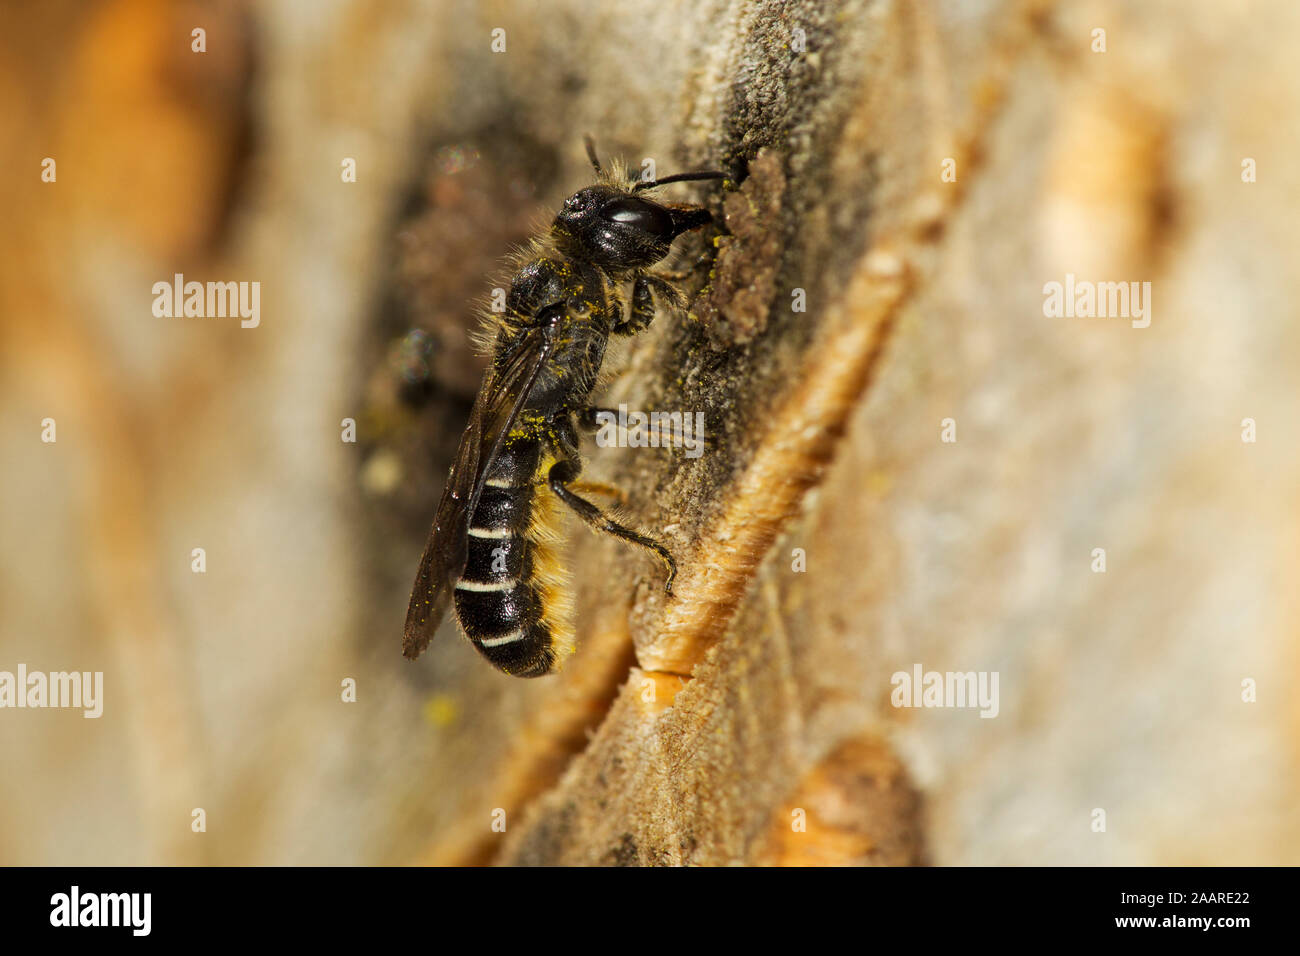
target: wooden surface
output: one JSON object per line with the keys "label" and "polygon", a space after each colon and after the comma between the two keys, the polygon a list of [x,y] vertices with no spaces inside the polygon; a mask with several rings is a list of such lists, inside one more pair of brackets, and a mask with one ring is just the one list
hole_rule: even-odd
{"label": "wooden surface", "polygon": [[[215,21],[201,4],[106,0],[4,13],[0,197],[12,218],[0,259],[0,434],[7,474],[0,553],[0,667],[104,670],[106,713],[0,712],[0,795],[0,860],[7,863],[1175,864],[1300,862],[1296,614],[1296,306],[1300,15],[1290,3],[918,2],[628,4],[457,2],[230,5]],[[590,474],[627,489],[629,519],[665,538],[682,565],[671,601],[649,559],[572,527],[579,651],[558,678],[524,683],[496,674],[449,627],[415,666],[399,655],[406,594],[480,362],[461,337],[509,246],[586,179],[583,132],[609,154],[665,172],[723,164],[741,184],[734,193],[673,187],[710,203],[729,228],[685,318],[663,316],[611,366],[606,403],[706,413],[707,452],[590,448]],[[153,317],[149,288],[172,276],[262,281],[262,325]],[[1066,278],[1152,283],[1151,322],[1045,316],[1043,286]],[[999,713],[893,707],[891,674],[923,669],[999,675]],[[433,338],[431,395],[414,405],[398,394],[395,356],[412,326]],[[190,53],[190,29],[207,24],[208,53]],[[43,417],[58,419],[58,444],[39,442]],[[58,183],[39,181],[44,156],[58,158]],[[359,421],[357,444],[338,440],[343,418]],[[190,572],[191,548],[207,549],[208,572]],[[340,182],[342,158],[357,159],[358,182]]]}

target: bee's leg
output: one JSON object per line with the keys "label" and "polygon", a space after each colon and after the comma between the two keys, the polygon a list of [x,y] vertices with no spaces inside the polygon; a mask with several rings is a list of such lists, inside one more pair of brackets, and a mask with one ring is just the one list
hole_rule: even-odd
{"label": "bee's leg", "polygon": [[617,317],[613,324],[615,331],[629,320],[625,318],[627,311],[627,305],[622,293],[616,288],[611,288],[609,292],[609,308],[612,315]]}
{"label": "bee's leg", "polygon": [[684,311],[686,304],[685,298],[676,286],[664,276],[651,273],[647,273],[638,278],[638,282],[643,282],[648,285],[655,295],[659,296],[669,308],[679,313]]}
{"label": "bee's leg", "polygon": [[610,534],[654,552],[666,564],[668,572],[664,587],[666,593],[671,593],[671,586],[676,574],[676,564],[670,553],[659,543],[612,520],[594,505],[578,495],[569,487],[581,473],[581,466],[577,458],[565,458],[552,465],[548,472],[548,484],[551,491],[566,505],[595,530]]}
{"label": "bee's leg", "polygon": [[[681,436],[673,434],[670,424],[660,422],[656,427],[644,426],[634,430],[618,423],[619,410],[595,406],[588,406],[578,410],[576,414],[578,426],[585,432],[596,433],[612,425],[617,431],[619,438],[619,447],[629,446],[628,436],[634,432],[644,434],[651,443],[645,447],[677,447],[681,445]],[[598,416],[609,416],[602,421]]]}
{"label": "bee's leg", "polygon": [[[553,423],[553,430],[550,437],[552,447],[559,459],[579,459],[578,437],[572,422],[561,418]],[[584,494],[596,494],[611,497],[621,506],[627,503],[627,494],[617,487],[600,482],[584,481],[574,481],[569,484],[570,490]],[[578,420],[580,427],[584,420],[579,412]]]}
{"label": "bee's leg", "polygon": [[571,482],[568,487],[573,491],[581,494],[606,496],[613,499],[617,508],[627,505],[627,494],[621,488],[601,482],[583,480]]}
{"label": "bee's leg", "polygon": [[595,432],[601,427],[601,423],[597,416],[602,413],[617,416],[617,412],[611,409],[594,406],[586,406],[575,413],[577,424],[584,432]]}
{"label": "bee's leg", "polygon": [[698,269],[709,262],[713,252],[707,249],[691,265],[674,270],[665,270],[652,273],[656,277],[671,281],[678,281],[688,278]]}
{"label": "bee's leg", "polygon": [[613,334],[625,336],[635,335],[645,330],[653,320],[656,312],[651,283],[647,275],[641,274],[633,282],[630,314],[626,318],[616,323],[612,329]]}

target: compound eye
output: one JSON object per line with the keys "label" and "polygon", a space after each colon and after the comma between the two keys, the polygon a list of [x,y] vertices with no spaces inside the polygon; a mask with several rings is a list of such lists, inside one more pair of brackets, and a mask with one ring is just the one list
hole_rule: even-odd
{"label": "compound eye", "polygon": [[673,238],[673,220],[668,211],[657,205],[648,201],[633,197],[624,197],[605,204],[601,211],[602,216],[612,222],[629,227],[656,237]]}

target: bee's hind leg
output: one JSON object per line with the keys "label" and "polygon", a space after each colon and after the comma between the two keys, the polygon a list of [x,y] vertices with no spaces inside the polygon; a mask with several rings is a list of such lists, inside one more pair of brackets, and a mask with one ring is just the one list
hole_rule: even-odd
{"label": "bee's hind leg", "polygon": [[671,587],[676,574],[676,564],[668,550],[653,539],[628,528],[610,518],[596,506],[574,492],[571,487],[581,472],[581,466],[577,458],[563,458],[550,467],[547,478],[549,488],[559,499],[595,530],[610,534],[654,552],[665,563],[668,572],[664,587],[665,592],[671,594]]}

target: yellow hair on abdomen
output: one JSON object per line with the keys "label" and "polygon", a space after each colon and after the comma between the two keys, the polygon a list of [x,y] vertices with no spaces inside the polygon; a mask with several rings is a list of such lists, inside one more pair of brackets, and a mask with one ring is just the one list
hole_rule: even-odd
{"label": "yellow hair on abdomen", "polygon": [[[575,650],[575,632],[573,620],[573,599],[568,573],[559,550],[563,538],[559,502],[543,481],[539,481],[534,497],[531,520],[525,535],[532,549],[532,572],[534,586],[539,594],[542,611],[541,618],[549,630],[558,669]],[[545,477],[554,461],[553,456],[545,455],[539,467],[539,474]]]}

